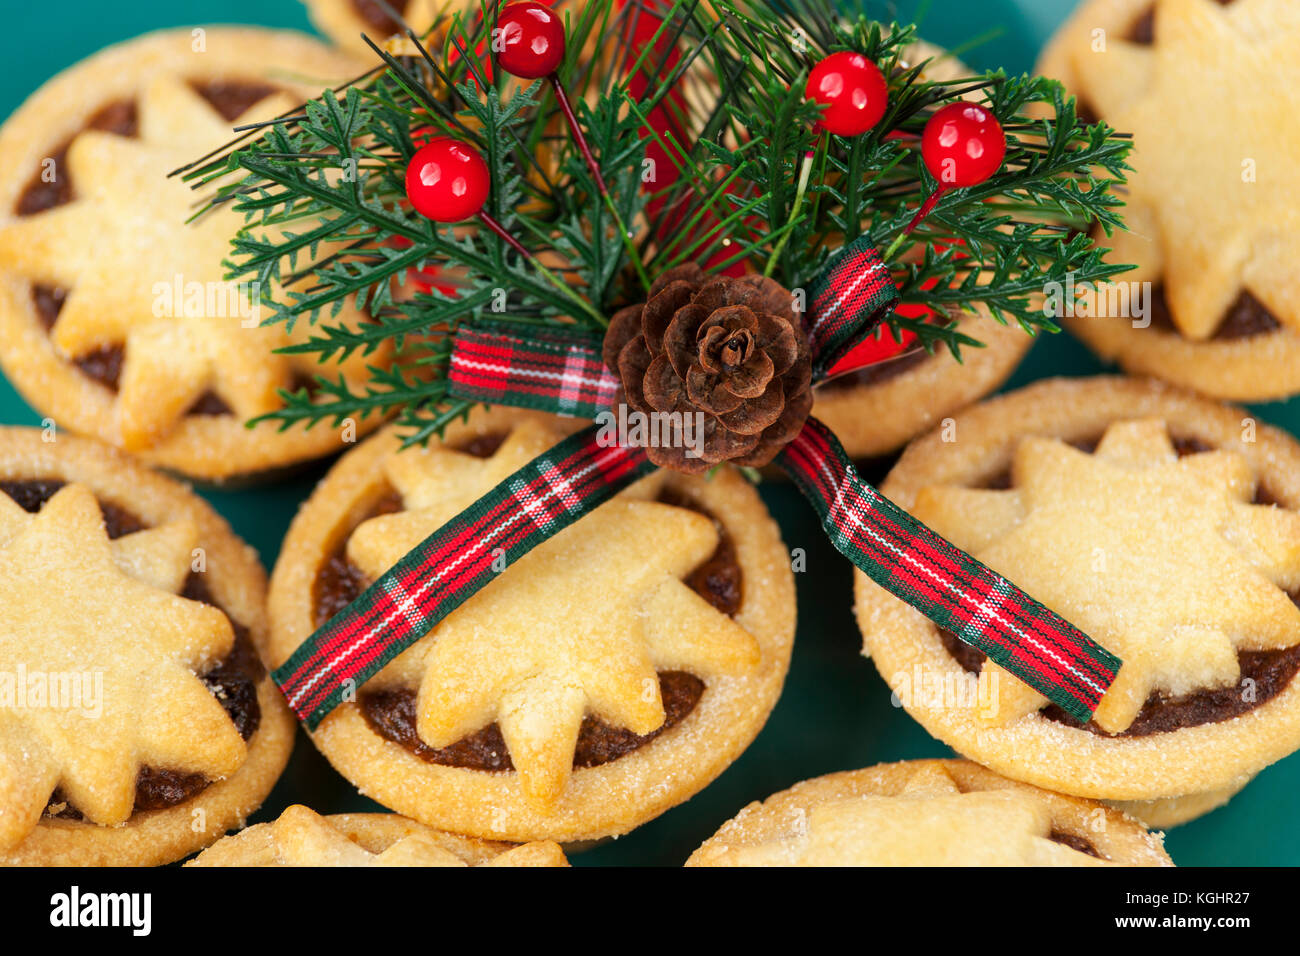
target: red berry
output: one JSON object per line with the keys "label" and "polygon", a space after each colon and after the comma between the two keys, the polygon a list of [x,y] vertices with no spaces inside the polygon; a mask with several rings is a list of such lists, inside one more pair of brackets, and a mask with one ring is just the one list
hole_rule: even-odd
{"label": "red berry", "polygon": [[565,55],[565,37],[563,25],[558,15],[545,4],[531,0],[522,0],[506,5],[500,14],[492,42],[501,66],[507,72],[520,78],[535,79],[550,75],[558,69]]}
{"label": "red berry", "polygon": [[989,110],[975,103],[957,102],[941,108],[928,121],[922,137],[922,148],[924,161],[931,174],[943,185],[950,188],[968,187],[985,181],[1001,168],[1006,152],[1006,137],[1001,125]]}
{"label": "red berry", "polygon": [[407,166],[405,181],[407,195],[413,207],[424,216],[438,222],[459,222],[478,213],[487,198],[490,178],[486,164],[477,152],[457,140],[444,137],[432,140],[418,150]]}
{"label": "red berry", "polygon": [[839,136],[856,136],[871,130],[883,117],[888,101],[888,88],[884,77],[877,65],[863,55],[849,51],[841,51],[829,55],[816,64],[809,75],[805,88],[805,97],[825,106],[817,126]]}

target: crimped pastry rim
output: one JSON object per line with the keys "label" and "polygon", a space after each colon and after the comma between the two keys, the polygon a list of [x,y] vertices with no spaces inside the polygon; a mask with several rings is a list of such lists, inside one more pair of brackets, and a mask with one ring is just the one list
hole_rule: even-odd
{"label": "crimped pastry rim", "polygon": [[957,330],[985,342],[984,348],[964,348],[960,364],[946,351],[927,358],[913,368],[878,383],[853,385],[838,389],[815,388],[812,414],[831,428],[851,458],[864,458],[889,454],[949,416],[994,391],[1011,376],[1036,340],[1017,326],[1004,326],[992,318],[981,304],[976,315],[963,315]]}

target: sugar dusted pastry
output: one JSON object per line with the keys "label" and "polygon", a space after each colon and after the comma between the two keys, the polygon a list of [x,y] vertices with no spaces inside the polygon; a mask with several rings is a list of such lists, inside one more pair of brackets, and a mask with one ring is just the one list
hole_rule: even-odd
{"label": "sugar dusted pastry", "polygon": [[[378,423],[373,419],[283,431],[269,421],[249,430],[244,422],[282,406],[279,390],[306,387],[322,369],[311,356],[279,354],[274,350],[309,336],[311,324],[260,326],[271,310],[256,300],[269,290],[227,281],[225,263],[243,216],[226,204],[188,223],[200,194],[169,172],[232,140],[232,126],[278,116],[357,71],[357,64],[303,35],[248,28],[209,28],[154,33],[107,49],[53,77],[0,127],[0,167],[8,170],[0,194],[0,368],[29,402],[58,425],[126,449],[152,463],[209,481],[251,477],[344,448],[346,439]],[[359,357],[328,373],[352,375],[369,361]],[[361,322],[365,316],[348,306],[342,320]]]}
{"label": "sugar dusted pastry", "polygon": [[[1241,788],[1250,776],[1300,747],[1300,606],[1300,444],[1245,413],[1157,383],[1128,379],[1046,380],[958,415],[954,442],[934,433],[911,445],[881,489],[917,517],[1071,621],[1124,660],[1121,670],[1088,725],[1081,725],[952,634],[943,633],[859,574],[856,579],[856,609],[867,651],[910,713],[935,735],[963,754],[1013,778],[1067,793],[1112,801],[1165,826],[1210,810]],[[978,683],[983,691],[966,702],[930,691],[945,684]]]}
{"label": "sugar dusted pastry", "polygon": [[224,838],[185,865],[201,867],[454,867],[477,866],[502,867],[563,867],[569,865],[559,845],[548,841],[517,845],[490,842],[438,831],[395,815],[367,813],[321,816],[301,804],[288,807],[275,822],[258,824]]}
{"label": "sugar dusted pastry", "polygon": [[266,638],[265,577],[254,551],[239,541],[212,508],[184,487],[95,442],[28,429],[2,428],[0,443],[0,865],[156,865],[179,859],[213,842],[259,806],[287,762],[294,735],[293,719],[258,658]]}
{"label": "sugar dusted pastry", "polygon": [[1086,0],[1045,49],[1037,71],[1065,82],[1086,121],[1101,119],[1134,138],[1125,215],[1128,229],[1105,239],[1113,261],[1139,267],[1116,278],[1122,288],[1153,292],[1144,315],[1137,315],[1128,296],[1100,295],[1087,316],[1066,317],[1066,324],[1100,354],[1134,373],[1154,375],[1223,398],[1255,402],[1300,393],[1300,295],[1294,263],[1300,252],[1300,190],[1291,171],[1300,148],[1300,126],[1294,100],[1300,44],[1300,6],[1288,0]]}
{"label": "sugar dusted pastry", "polygon": [[[341,773],[373,799],[427,825],[486,839],[578,841],[623,833],[688,798],[719,774],[752,740],[774,706],[786,672],[794,630],[794,590],[788,555],[756,492],[740,475],[726,469],[706,479],[657,471],[524,556],[387,665],[313,732],[312,740]],[[438,527],[576,427],[573,421],[498,408],[451,427],[444,443],[401,451],[397,435],[385,430],[340,460],[301,510],[284,544],[272,584],[273,662],[280,664],[317,628]]]}
{"label": "sugar dusted pastry", "polygon": [[1159,838],[1124,814],[1096,803],[1016,783],[966,760],[916,760],[813,778],[746,807],[689,857],[686,866],[1018,866],[1071,867],[1094,866],[1172,866]]}

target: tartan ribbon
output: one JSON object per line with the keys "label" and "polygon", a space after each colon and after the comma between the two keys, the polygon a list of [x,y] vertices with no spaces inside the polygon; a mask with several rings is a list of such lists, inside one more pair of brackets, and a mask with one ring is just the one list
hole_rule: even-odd
{"label": "tartan ribbon", "polygon": [[863,235],[835,255],[813,284],[809,294],[807,323],[811,342],[814,381],[823,380],[837,363],[879,325],[900,300],[892,277],[877,248],[871,244],[870,235]]}
{"label": "tartan ribbon", "polygon": [[620,381],[603,364],[600,339],[583,330],[542,330],[512,322],[480,322],[473,326],[463,326],[456,332],[447,372],[449,395],[477,402],[512,405],[567,415],[591,418],[614,403]]}
{"label": "tartan ribbon", "polygon": [[775,459],[811,502],[834,546],[875,582],[966,643],[983,651],[990,659],[1042,693],[1076,719],[1086,723],[1118,671],[1120,660],[1069,623],[912,517],[860,478],[838,440],[824,424],[810,417],[797,437]]}
{"label": "tartan ribbon", "polygon": [[[613,405],[620,381],[603,363],[600,338],[582,329],[544,329],[509,321],[483,321],[461,326],[455,335],[447,375],[450,396],[492,404],[505,404],[571,416],[593,417]],[[805,324],[813,360],[813,381],[819,381],[892,310],[898,300],[897,288],[877,249],[863,236],[839,252],[812,286]]]}
{"label": "tartan ribbon", "polygon": [[380,669],[520,557],[655,468],[640,449],[602,445],[595,424],[571,436],[527,464],[432,534],[313,634],[272,676],[298,718],[314,730],[323,718]]}
{"label": "tartan ribbon", "polygon": [[[592,425],[528,463],[421,543],[342,611],[324,624],[272,675],[300,719],[312,730],[358,687],[516,560],[655,468],[641,449],[601,443],[602,426]],[[879,584],[1037,690],[1078,720],[1087,721],[1118,671],[1120,660],[1009,582],[908,515],[861,479],[837,440],[823,424],[812,418],[776,459],[812,503],[835,547]],[[463,326],[456,332],[448,370],[449,394],[471,400],[587,417],[608,413],[618,393],[619,380],[603,366],[600,339],[582,330],[539,329],[519,323],[496,321]],[[858,240],[835,257],[813,288],[809,329],[815,382],[881,321],[898,296],[877,251]]]}

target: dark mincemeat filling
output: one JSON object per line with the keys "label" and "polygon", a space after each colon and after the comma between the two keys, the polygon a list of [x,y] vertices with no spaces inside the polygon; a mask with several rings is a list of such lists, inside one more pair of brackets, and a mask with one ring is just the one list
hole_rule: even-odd
{"label": "dark mincemeat filling", "polygon": [[[444,748],[433,748],[423,742],[416,731],[417,715],[417,694],[413,689],[361,693],[359,701],[368,724],[379,735],[398,744],[427,762],[464,769],[494,772],[510,772],[515,770],[498,725],[493,723]],[[574,769],[596,767],[620,758],[644,746],[676,725],[694,709],[704,692],[705,684],[698,678],[686,672],[671,671],[658,674],[666,720],[658,729],[646,735],[637,735],[628,730],[611,725],[590,714],[583,719],[574,753]]]}
{"label": "dark mincemeat filling", "polygon": [[[235,637],[230,653],[201,676],[204,682],[226,711],[236,729],[245,741],[250,740],[260,724],[260,705],[257,698],[257,684],[265,674],[247,629],[228,614]],[[208,786],[209,781],[201,775],[164,768],[142,767],[137,778],[135,811],[154,810],[174,806],[196,795]],[[0,481],[0,489],[28,513],[36,513],[66,483],[56,479]],[[127,509],[109,502],[99,500],[108,538],[115,539],[145,529],[147,525]],[[180,596],[219,608],[201,575],[191,572],[186,581]],[[64,819],[82,819],[81,814],[57,791],[51,798],[51,807],[60,807],[54,815]]]}
{"label": "dark mincemeat filling", "polygon": [[[1154,45],[1155,39],[1155,6],[1153,5],[1143,12],[1133,23],[1126,37],[1130,42],[1147,46]],[[1236,0],[1215,0],[1222,6],[1230,5]]]}
{"label": "dark mincemeat filling", "polygon": [[[1117,737],[1139,737],[1228,720],[1249,712],[1281,693],[1300,670],[1300,644],[1289,648],[1259,651],[1240,650],[1238,657],[1241,679],[1254,681],[1255,700],[1245,701],[1238,686],[1204,690],[1182,697],[1168,697],[1157,691],[1152,693],[1131,725]],[[951,631],[941,630],[940,637],[947,652],[969,673],[978,673],[987,658],[982,651],[961,641]],[[1039,712],[1047,719],[1104,736],[1110,736],[1092,721],[1082,724],[1055,705],[1049,705]],[[1192,436],[1175,436],[1172,440],[1178,455],[1183,456],[1211,451],[1216,447]],[[976,486],[1000,491],[1013,487],[1011,472],[1007,468]],[[1257,504],[1275,504],[1273,496],[1261,485],[1253,501]],[[1082,451],[1093,453],[1099,441],[1071,442]]]}
{"label": "dark mincemeat filling", "polygon": [[[1226,312],[1210,340],[1226,342],[1274,333],[1282,328],[1282,324],[1267,307],[1244,289]],[[1151,326],[1171,334],[1179,334],[1173,319],[1163,285],[1156,285],[1153,290],[1151,306]]]}
{"label": "dark mincemeat filling", "polygon": [[[1060,828],[1053,823],[1049,832],[1047,839],[1098,859],[1105,860],[1109,858],[1103,855],[1085,835]],[[958,784],[959,792],[964,794],[972,792]]]}
{"label": "dark mincemeat filling", "polygon": [[[75,186],[67,167],[67,154],[72,138],[56,146],[52,153],[54,182],[45,182],[39,170],[31,177],[15,204],[15,212],[20,216],[34,215],[70,202],[75,198]],[[220,81],[192,82],[192,88],[227,120],[232,120],[275,91],[275,87],[260,82]],[[72,361],[86,377],[116,391],[121,374],[124,352],[121,344],[104,345]],[[138,105],[130,99],[107,104],[91,116],[83,126],[83,130],[95,130],[126,137],[138,136]],[[67,290],[46,285],[34,284],[31,293],[36,313],[47,332],[52,329],[66,298]],[[227,415],[233,412],[216,393],[207,392],[186,413],[190,415]],[[306,382],[295,382],[295,389]]]}
{"label": "dark mincemeat filling", "polygon": [[[0,481],[0,490],[27,512],[33,514],[39,512],[46,502],[65,485],[65,481],[53,479],[17,481],[6,480]],[[108,538],[115,539],[145,529],[146,525],[131,512],[114,504],[100,500],[99,504],[104,520]]]}
{"label": "dark mincemeat filling", "polygon": [[1051,841],[1068,847],[1077,851],[1098,859],[1106,859],[1087,838],[1080,835],[1064,831],[1053,829],[1048,837]]}
{"label": "dark mincemeat filling", "polygon": [[[34,173],[17,200],[15,211],[18,216],[33,215],[70,202],[76,196],[67,166],[67,154],[72,138],[53,148],[50,157],[53,161],[53,182],[44,181],[44,167]],[[136,105],[134,101],[118,101],[107,104],[91,116],[83,126],[83,130],[96,130],[126,137],[135,137],[138,132],[138,119]]]}
{"label": "dark mincemeat filling", "polygon": [[[506,772],[514,769],[498,725],[493,723],[444,748],[431,748],[420,739],[416,730],[416,690],[400,689],[360,693],[358,702],[371,729],[428,762],[465,769]],[[608,724],[591,714],[583,718],[575,751],[574,768],[589,768],[613,761],[641,748],[689,716],[705,692],[705,683],[690,673],[669,671],[658,674],[666,722],[651,734],[641,735]],[[720,612],[732,616],[740,609],[744,585],[733,542],[719,524],[719,543],[712,556],[686,579],[687,584]],[[314,626],[320,626],[363,592],[368,583],[362,572],[347,560],[344,540],[318,572],[313,591]],[[460,447],[461,451],[481,457],[492,455],[505,435],[482,436]],[[392,492],[380,498],[370,512],[370,516],[401,511],[401,499]],[[659,500],[672,505],[707,513],[684,498],[665,493]]]}

